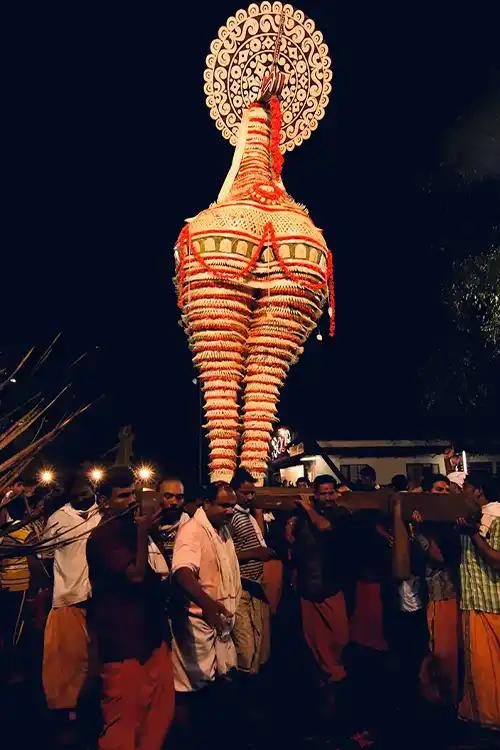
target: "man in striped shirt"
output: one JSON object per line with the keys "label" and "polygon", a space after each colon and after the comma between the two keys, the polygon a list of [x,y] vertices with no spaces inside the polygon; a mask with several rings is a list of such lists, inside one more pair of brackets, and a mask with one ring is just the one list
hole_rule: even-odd
{"label": "man in striped shirt", "polygon": [[236,493],[238,503],[235,507],[230,526],[240,566],[242,593],[236,616],[235,625],[232,633],[238,657],[238,670],[243,673],[256,675],[268,659],[270,652],[270,610],[262,585],[264,563],[274,557],[273,552],[266,546],[259,524],[251,512],[250,505],[255,493],[255,479],[243,468],[237,471],[231,484]]}
{"label": "man in striped shirt", "polygon": [[498,480],[478,472],[467,476],[464,485],[464,493],[481,507],[481,523],[458,519],[458,524],[462,534],[461,584],[461,601],[464,653],[464,690],[458,713],[460,718],[473,721],[494,729],[500,729],[500,502],[500,488]]}

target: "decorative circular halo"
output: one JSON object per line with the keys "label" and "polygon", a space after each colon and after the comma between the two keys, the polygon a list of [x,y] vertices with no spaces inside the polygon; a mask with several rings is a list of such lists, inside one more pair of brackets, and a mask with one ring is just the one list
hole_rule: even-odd
{"label": "decorative circular halo", "polygon": [[316,29],[314,21],[288,4],[265,1],[237,11],[219,30],[217,38],[212,41],[204,73],[206,101],[217,128],[235,146],[243,110],[258,98],[263,76],[272,69],[274,50],[283,12],[284,16],[283,29],[276,62],[279,70],[285,74],[286,80],[281,96],[283,119],[280,146],[281,151],[290,151],[307,139],[317,127],[328,103],[332,80],[331,61],[321,32]]}

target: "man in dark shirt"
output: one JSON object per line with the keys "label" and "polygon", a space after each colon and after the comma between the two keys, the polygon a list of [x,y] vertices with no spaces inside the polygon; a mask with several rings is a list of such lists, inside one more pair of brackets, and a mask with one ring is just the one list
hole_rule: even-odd
{"label": "man in dark shirt", "polygon": [[165,554],[170,568],[175,541],[178,531],[183,524],[188,521],[190,517],[184,510],[185,496],[183,483],[179,478],[172,476],[168,476],[158,481],[157,490],[160,496],[162,505],[162,516],[159,528],[162,550]]}
{"label": "man in dark shirt", "polygon": [[160,514],[141,515],[140,509],[135,516],[131,507],[135,501],[133,473],[127,467],[113,467],[100,489],[107,507],[100,525],[95,528],[87,542],[87,557],[93,594],[90,611],[90,624],[96,636],[102,671],[102,709],[104,726],[99,742],[99,750],[122,748],[142,750],[160,750],[173,717],[174,709],[174,693],[171,657],[165,641],[165,619],[160,578],[148,564],[148,552],[151,532],[158,522]]}
{"label": "man in dark shirt", "polygon": [[289,524],[288,537],[292,543],[292,558],[297,571],[297,583],[301,602],[302,620],[305,639],[322,673],[325,683],[340,683],[346,678],[346,672],[342,663],[342,652],[348,641],[348,621],[343,590],[345,573],[348,567],[348,533],[351,517],[349,511],[338,506],[335,501],[336,494],[334,479],[328,475],[321,475],[315,479],[313,501],[305,495],[300,502],[300,513]]}

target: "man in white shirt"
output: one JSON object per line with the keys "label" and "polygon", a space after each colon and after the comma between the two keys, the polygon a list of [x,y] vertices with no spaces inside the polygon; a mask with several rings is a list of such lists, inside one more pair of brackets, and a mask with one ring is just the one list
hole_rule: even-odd
{"label": "man in white shirt", "polygon": [[208,500],[178,532],[174,549],[172,572],[175,584],[184,595],[183,600],[172,614],[173,647],[172,652],[176,692],[191,693],[207,687],[219,676],[225,675],[237,665],[236,651],[231,636],[241,592],[239,563],[228,526],[234,511],[236,496],[231,487],[211,485],[207,491]]}
{"label": "man in white shirt", "polygon": [[71,719],[87,674],[88,660],[88,639],[86,605],[91,596],[91,591],[86,554],[86,545],[89,534],[99,524],[101,517],[93,489],[86,478],[77,478],[71,488],[69,501],[49,518],[43,537],[44,545],[43,557],[53,557],[54,588],[52,608],[47,620],[44,639],[43,670],[43,684],[49,709],[64,709],[68,711]]}

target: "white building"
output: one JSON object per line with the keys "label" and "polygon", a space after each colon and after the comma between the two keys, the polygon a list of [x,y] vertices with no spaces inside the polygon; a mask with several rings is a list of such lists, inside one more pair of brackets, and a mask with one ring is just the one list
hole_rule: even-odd
{"label": "white building", "polygon": [[[425,473],[446,474],[444,452],[450,445],[450,441],[445,439],[420,440],[414,439],[386,440],[382,439],[356,440],[321,440],[311,443],[294,440],[288,430],[280,428],[281,438],[274,442],[271,469],[274,478],[284,480],[293,485],[299,477],[306,476],[312,482],[316,476],[323,474],[334,474],[337,468],[348,482],[359,482],[359,472],[367,464],[375,469],[378,482],[382,485],[390,484],[392,477],[397,474],[405,474],[410,480],[419,481]],[[500,453],[480,455],[469,453],[466,456],[468,470],[480,469],[500,474]]]}

